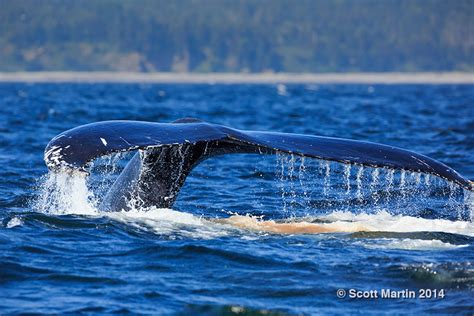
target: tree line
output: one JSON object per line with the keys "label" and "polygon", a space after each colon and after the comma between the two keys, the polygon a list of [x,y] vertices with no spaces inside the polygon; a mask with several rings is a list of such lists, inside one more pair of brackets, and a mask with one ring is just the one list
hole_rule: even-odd
{"label": "tree line", "polygon": [[74,0],[14,0],[0,0],[0,71],[19,71],[65,70],[84,71],[101,70],[207,72],[313,72],[386,71],[474,71],[474,0],[207,0]]}

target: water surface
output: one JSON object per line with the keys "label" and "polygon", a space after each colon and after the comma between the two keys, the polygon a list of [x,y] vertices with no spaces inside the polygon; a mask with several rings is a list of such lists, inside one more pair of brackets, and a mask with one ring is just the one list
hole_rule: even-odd
{"label": "water surface", "polygon": [[[191,173],[173,209],[139,209],[128,212],[100,213],[94,206],[130,156],[106,157],[95,162],[90,180],[48,177],[42,152],[50,139],[64,130],[95,121],[118,119],[169,122],[182,117],[193,117],[242,129],[279,131],[350,138],[385,143],[413,150],[444,162],[470,179],[474,179],[474,85],[432,85],[387,86],[347,85],[158,85],[112,84],[0,84],[0,180],[0,314],[25,312],[54,313],[215,314],[278,312],[292,314],[359,313],[379,314],[384,311],[473,314],[474,250],[473,198],[466,191],[436,178],[414,173],[350,166],[284,155],[271,156],[239,155],[212,158],[202,163]],[[260,216],[264,219],[362,225],[372,231],[311,235],[283,235],[239,229],[209,221],[234,214]],[[341,299],[336,296],[337,289],[380,290],[444,289],[445,298],[427,299]]]}

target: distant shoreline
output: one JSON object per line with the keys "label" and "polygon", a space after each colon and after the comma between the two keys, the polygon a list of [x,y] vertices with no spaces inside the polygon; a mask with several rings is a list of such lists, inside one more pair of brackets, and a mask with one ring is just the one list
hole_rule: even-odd
{"label": "distant shoreline", "polygon": [[0,83],[109,83],[171,83],[194,84],[312,84],[474,84],[474,73],[462,72],[433,72],[397,73],[393,72],[379,73],[255,73],[171,73],[167,72],[145,73],[123,72],[0,72]]}

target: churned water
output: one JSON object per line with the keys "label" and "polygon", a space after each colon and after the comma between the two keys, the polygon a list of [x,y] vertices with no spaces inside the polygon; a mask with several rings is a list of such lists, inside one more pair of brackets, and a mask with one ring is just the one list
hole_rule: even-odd
{"label": "churned water", "polygon": [[[350,138],[385,143],[413,150],[444,162],[470,179],[474,178],[474,86],[428,85],[395,86],[333,85],[161,85],[1,84],[0,89],[0,313],[109,313],[206,315],[239,314],[367,314],[419,312],[472,314],[474,291],[474,196],[461,188],[432,176],[416,173],[347,165],[283,154],[268,156],[241,154],[217,157],[204,161],[189,176],[173,209],[134,209],[128,212],[102,213],[95,207],[133,153],[103,157],[93,163],[90,178],[83,175],[49,174],[43,162],[43,150],[50,139],[60,132],[85,123],[115,119],[169,122],[182,117],[192,117],[241,129],[279,131]],[[343,233],[282,235],[234,227],[214,221],[234,214],[247,215],[267,220],[322,223],[342,228]],[[416,292],[416,297],[381,298],[382,290]],[[351,288],[367,298],[351,298]],[[379,297],[368,297],[371,291],[378,291]]]}

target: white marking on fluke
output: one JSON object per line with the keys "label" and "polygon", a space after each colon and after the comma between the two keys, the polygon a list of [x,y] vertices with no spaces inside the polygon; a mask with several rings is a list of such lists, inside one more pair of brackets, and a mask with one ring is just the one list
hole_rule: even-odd
{"label": "white marking on fluke", "polygon": [[44,159],[47,163],[48,165],[53,166],[58,166],[61,164],[62,156],[61,152],[63,148],[62,148],[58,146],[52,146],[46,153],[45,151]]}
{"label": "white marking on fluke", "polygon": [[104,138],[100,138],[100,139],[104,145],[105,146],[107,146],[107,142]]}

